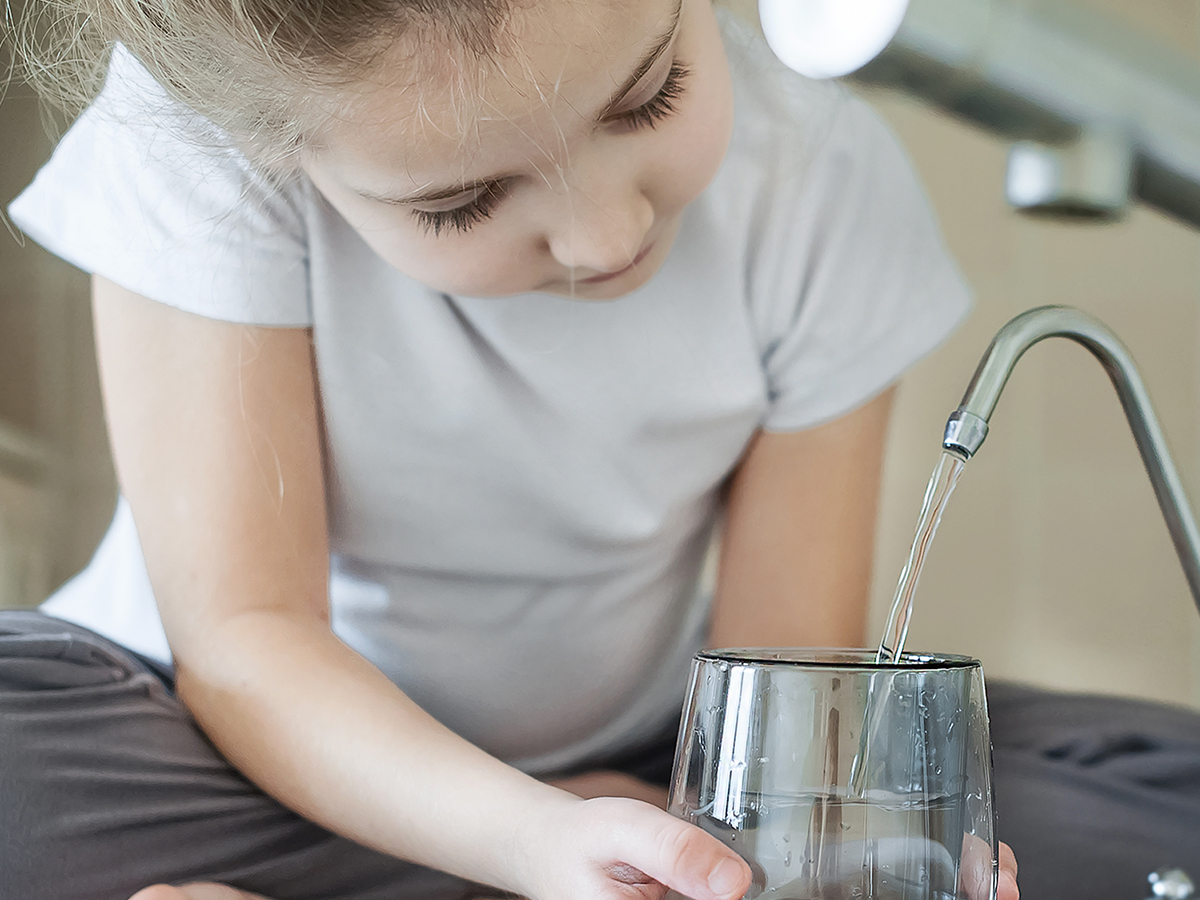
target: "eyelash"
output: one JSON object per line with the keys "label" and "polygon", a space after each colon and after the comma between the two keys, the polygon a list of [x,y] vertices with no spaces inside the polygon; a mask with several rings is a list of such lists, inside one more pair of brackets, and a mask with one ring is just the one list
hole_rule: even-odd
{"label": "eyelash", "polygon": [[[461,207],[437,212],[413,210],[412,214],[425,231],[436,237],[446,231],[465,233],[490,217],[506,194],[506,184],[489,185],[476,199]],[[623,124],[632,130],[651,129],[677,111],[676,103],[685,91],[685,83],[690,71],[685,65],[675,61],[669,69],[666,79],[657,94],[641,106],[613,117],[611,121]]]}
{"label": "eyelash", "polygon": [[655,129],[657,123],[677,112],[676,101],[685,93],[685,83],[690,71],[683,63],[673,62],[664,82],[658,93],[643,105],[614,117],[615,121],[622,122],[636,129],[645,128]]}
{"label": "eyelash", "polygon": [[427,234],[431,233],[436,237],[446,230],[453,230],[460,233],[468,232],[475,225],[489,218],[506,193],[504,183],[489,185],[474,199],[466,205],[449,210],[435,211],[412,210],[412,214]]}

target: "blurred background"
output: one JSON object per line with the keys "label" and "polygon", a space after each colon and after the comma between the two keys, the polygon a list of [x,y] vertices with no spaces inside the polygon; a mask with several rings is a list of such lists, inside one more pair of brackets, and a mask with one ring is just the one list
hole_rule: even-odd
{"label": "blurred background", "polygon": [[[988,675],[1064,689],[1139,696],[1200,708],[1200,622],[1119,405],[1104,372],[1083,349],[1061,339],[1038,345],[1019,364],[993,418],[990,438],[962,475],[922,577],[908,647],[981,657]],[[992,336],[1013,314],[1047,302],[1075,305],[1100,317],[1122,337],[1138,361],[1189,493],[1200,498],[1200,230],[1139,205],[1120,223],[1068,223],[1023,217],[1005,203],[1006,143],[902,95],[855,86],[882,112],[908,149],[940,216],[948,243],[977,292],[976,309],[963,329],[908,376],[901,388],[888,450],[876,553],[872,635],[881,630],[912,535],[926,483],[939,454],[942,430]],[[28,242],[0,230],[0,606],[32,605],[85,564],[112,512],[116,495],[97,389],[84,277]],[[1075,0],[1070,4],[1120,21],[1133,39],[1147,37],[1200,60],[1200,0]],[[0,207],[27,183],[51,148],[31,92],[15,84],[0,105]],[[1063,0],[1019,0],[1031,9],[1063,5]],[[728,0],[739,12],[754,18],[752,2]]]}
{"label": "blurred background", "polygon": [[25,187],[51,150],[49,134],[62,126],[45,122],[31,89],[13,82],[0,102],[0,606],[32,605],[85,564],[106,528],[117,494],[100,405],[85,276],[22,237],[3,214],[3,207]]}

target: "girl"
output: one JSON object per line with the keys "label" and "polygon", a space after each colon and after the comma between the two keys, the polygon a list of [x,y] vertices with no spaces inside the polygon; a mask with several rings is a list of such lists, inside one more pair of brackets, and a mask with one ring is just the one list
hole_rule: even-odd
{"label": "girl", "polygon": [[[119,900],[154,882],[212,881],[201,887],[147,889],[137,900],[264,895],[277,898],[465,897],[505,891],[541,900],[661,896],[668,887],[697,900],[734,900],[750,886],[749,867],[717,841],[660,810],[688,662],[701,646],[862,644],[873,519],[891,382],[943,338],[966,311],[966,293],[897,146],[859,102],[781,71],[760,42],[701,0],[244,0],[240,3],[100,0],[70,6],[71,62],[113,47],[104,90],[10,213],[28,234],[94,275],[95,334],[123,503],[91,566],[43,610],[6,616],[3,750],[14,799],[1,812],[0,896]],[[699,578],[716,521],[724,523],[715,592]],[[1004,900],[1017,896],[1008,864]]]}

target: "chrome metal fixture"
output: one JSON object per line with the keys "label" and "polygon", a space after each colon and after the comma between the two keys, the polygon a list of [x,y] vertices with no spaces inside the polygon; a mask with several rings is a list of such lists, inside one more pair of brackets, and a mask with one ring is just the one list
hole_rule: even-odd
{"label": "chrome metal fixture", "polygon": [[1120,218],[1134,198],[1200,226],[1200,65],[1185,55],[1107,18],[1060,3],[1031,5],[1023,0],[759,0],[760,18],[769,43],[784,63],[811,77],[852,76],[859,81],[900,89],[1013,142],[1005,190],[1010,203],[1024,211],[1108,219]]}
{"label": "chrome metal fixture", "polygon": [[1164,868],[1150,874],[1148,878],[1151,889],[1151,900],[1188,900],[1194,895],[1195,885],[1187,873],[1180,869],[1174,868]]}
{"label": "chrome metal fixture", "polygon": [[999,331],[983,357],[957,410],[949,416],[942,447],[969,460],[986,439],[990,418],[1012,370],[1024,352],[1034,344],[1048,337],[1064,337],[1083,345],[1101,363],[1116,389],[1161,509],[1196,605],[1200,610],[1200,533],[1144,384],[1129,353],[1117,336],[1096,318],[1077,309],[1063,306],[1044,306],[1018,315]]}

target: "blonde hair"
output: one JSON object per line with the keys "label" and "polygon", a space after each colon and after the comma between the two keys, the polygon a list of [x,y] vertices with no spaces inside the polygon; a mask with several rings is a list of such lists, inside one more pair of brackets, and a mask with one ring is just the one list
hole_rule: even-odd
{"label": "blonde hair", "polygon": [[24,8],[15,10],[7,3],[6,26],[19,73],[48,101],[74,116],[99,93],[114,45],[122,43],[175,99],[219,128],[242,150],[267,168],[287,168],[329,111],[329,99],[339,89],[362,78],[401,35],[453,41],[457,47],[481,59],[493,54],[514,0],[24,0]]}

